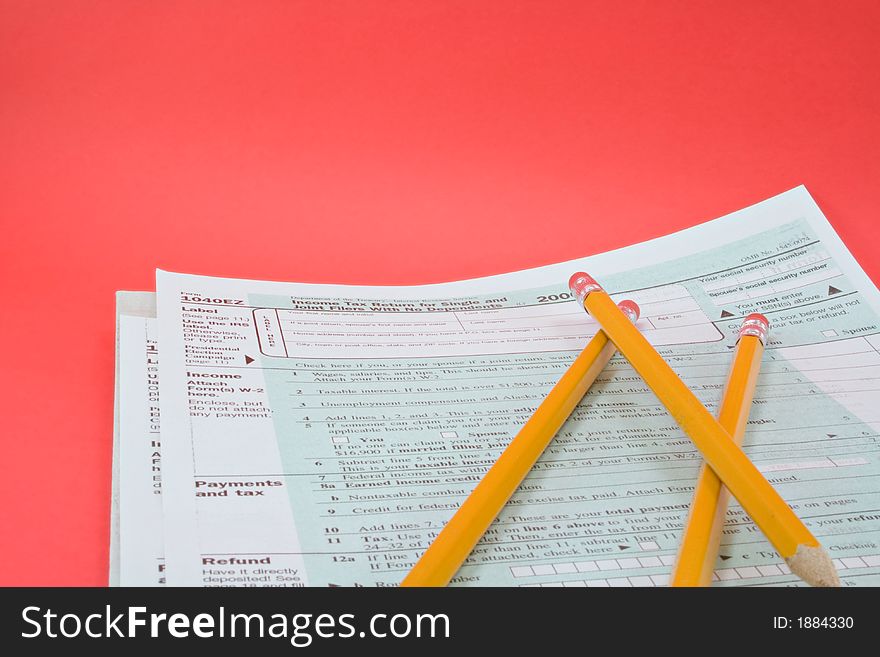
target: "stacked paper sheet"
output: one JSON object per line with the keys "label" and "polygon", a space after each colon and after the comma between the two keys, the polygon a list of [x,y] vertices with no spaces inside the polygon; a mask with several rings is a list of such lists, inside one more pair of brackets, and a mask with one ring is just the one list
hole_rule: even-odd
{"label": "stacked paper sheet", "polygon": [[[880,585],[880,444],[880,295],[802,187],[731,215],[673,235],[571,262],[480,279],[410,287],[358,287],[225,279],[157,272],[157,294],[120,292],[118,299],[117,406],[111,583],[126,585],[251,586],[396,586],[597,328],[565,289],[571,272],[587,269],[617,298],[625,293],[643,308],[637,326],[709,408],[716,407],[741,318],[760,308],[773,325],[744,449],[835,558],[844,585]],[[623,359],[614,358],[460,571],[452,584],[538,586],[658,586],[666,583],[700,462],[699,454]],[[798,583],[740,507],[730,507],[715,578],[718,585],[788,585]]]}

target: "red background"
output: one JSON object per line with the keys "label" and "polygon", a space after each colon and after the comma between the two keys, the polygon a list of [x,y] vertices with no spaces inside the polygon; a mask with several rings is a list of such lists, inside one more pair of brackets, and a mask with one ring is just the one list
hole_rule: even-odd
{"label": "red background", "polygon": [[106,583],[113,392],[115,289],[154,289],[154,267],[218,275],[303,281],[384,284],[432,282],[497,273],[587,255],[690,226],[805,183],[871,277],[880,275],[877,251],[880,163],[880,2],[860,2],[510,2],[293,2],[110,2],[0,2],[0,272],[2,307],[0,584],[102,584]]}

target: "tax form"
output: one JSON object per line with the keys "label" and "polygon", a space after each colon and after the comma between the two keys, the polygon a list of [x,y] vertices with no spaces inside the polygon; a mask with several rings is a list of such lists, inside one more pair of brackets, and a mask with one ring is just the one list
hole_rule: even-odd
{"label": "tax form", "polygon": [[160,586],[164,584],[164,544],[162,534],[163,517],[162,513],[158,381],[158,342],[154,294],[143,292],[118,292],[117,298],[117,378],[113,481],[113,508],[111,516],[111,567],[110,584],[114,586]]}
{"label": "tax form", "polygon": [[[771,333],[743,448],[834,557],[844,586],[880,585],[880,296],[802,186],[731,215],[672,235],[604,254],[520,272],[444,284],[404,287],[339,286],[238,280],[157,272],[167,583],[197,586],[395,586],[403,577],[598,328],[565,288],[573,271],[589,271],[616,299],[633,298],[643,310],[637,326],[711,410],[719,401],[742,317],[758,310],[771,320]],[[612,360],[452,581],[452,585],[627,587],[665,585],[675,554],[700,462],[699,453],[620,355]],[[735,504],[730,507],[715,578],[717,585],[799,585],[750,519]]]}

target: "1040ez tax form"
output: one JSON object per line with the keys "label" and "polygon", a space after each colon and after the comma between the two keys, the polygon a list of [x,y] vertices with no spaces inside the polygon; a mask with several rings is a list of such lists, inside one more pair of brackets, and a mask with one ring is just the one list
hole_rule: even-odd
{"label": "1040ez tax form", "polygon": [[[588,270],[614,297],[635,299],[643,311],[637,326],[710,410],[718,405],[741,318],[758,310],[770,318],[771,333],[743,448],[835,558],[844,586],[880,585],[880,296],[803,187],[719,219],[675,234],[600,255],[526,271],[444,284],[400,287],[339,286],[225,279],[157,272],[158,319],[128,315],[120,303],[119,382],[118,427],[120,488],[119,583],[211,586],[396,586],[598,328],[565,288],[573,271]],[[700,464],[700,455],[624,359],[615,356],[453,580],[452,585],[561,586],[660,586],[667,582]],[[715,578],[717,585],[799,585],[741,508],[730,506]],[[133,514],[161,541],[126,540],[126,515]],[[148,369],[158,362],[158,397],[148,398]],[[162,430],[151,409],[159,405]]]}

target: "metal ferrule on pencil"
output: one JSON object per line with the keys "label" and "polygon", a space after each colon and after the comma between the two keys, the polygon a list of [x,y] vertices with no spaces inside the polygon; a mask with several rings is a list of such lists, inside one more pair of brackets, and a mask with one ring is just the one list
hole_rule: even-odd
{"label": "metal ferrule on pencil", "polygon": [[762,345],[766,345],[769,335],[769,322],[766,317],[758,313],[754,313],[747,316],[744,320],[739,330],[737,341],[743,337],[748,336],[755,336],[761,341]]}
{"label": "metal ferrule on pencil", "polygon": [[603,289],[591,276],[583,272],[577,272],[570,277],[569,282],[569,289],[576,297],[579,303],[583,304],[586,298],[591,292],[600,291]]}

